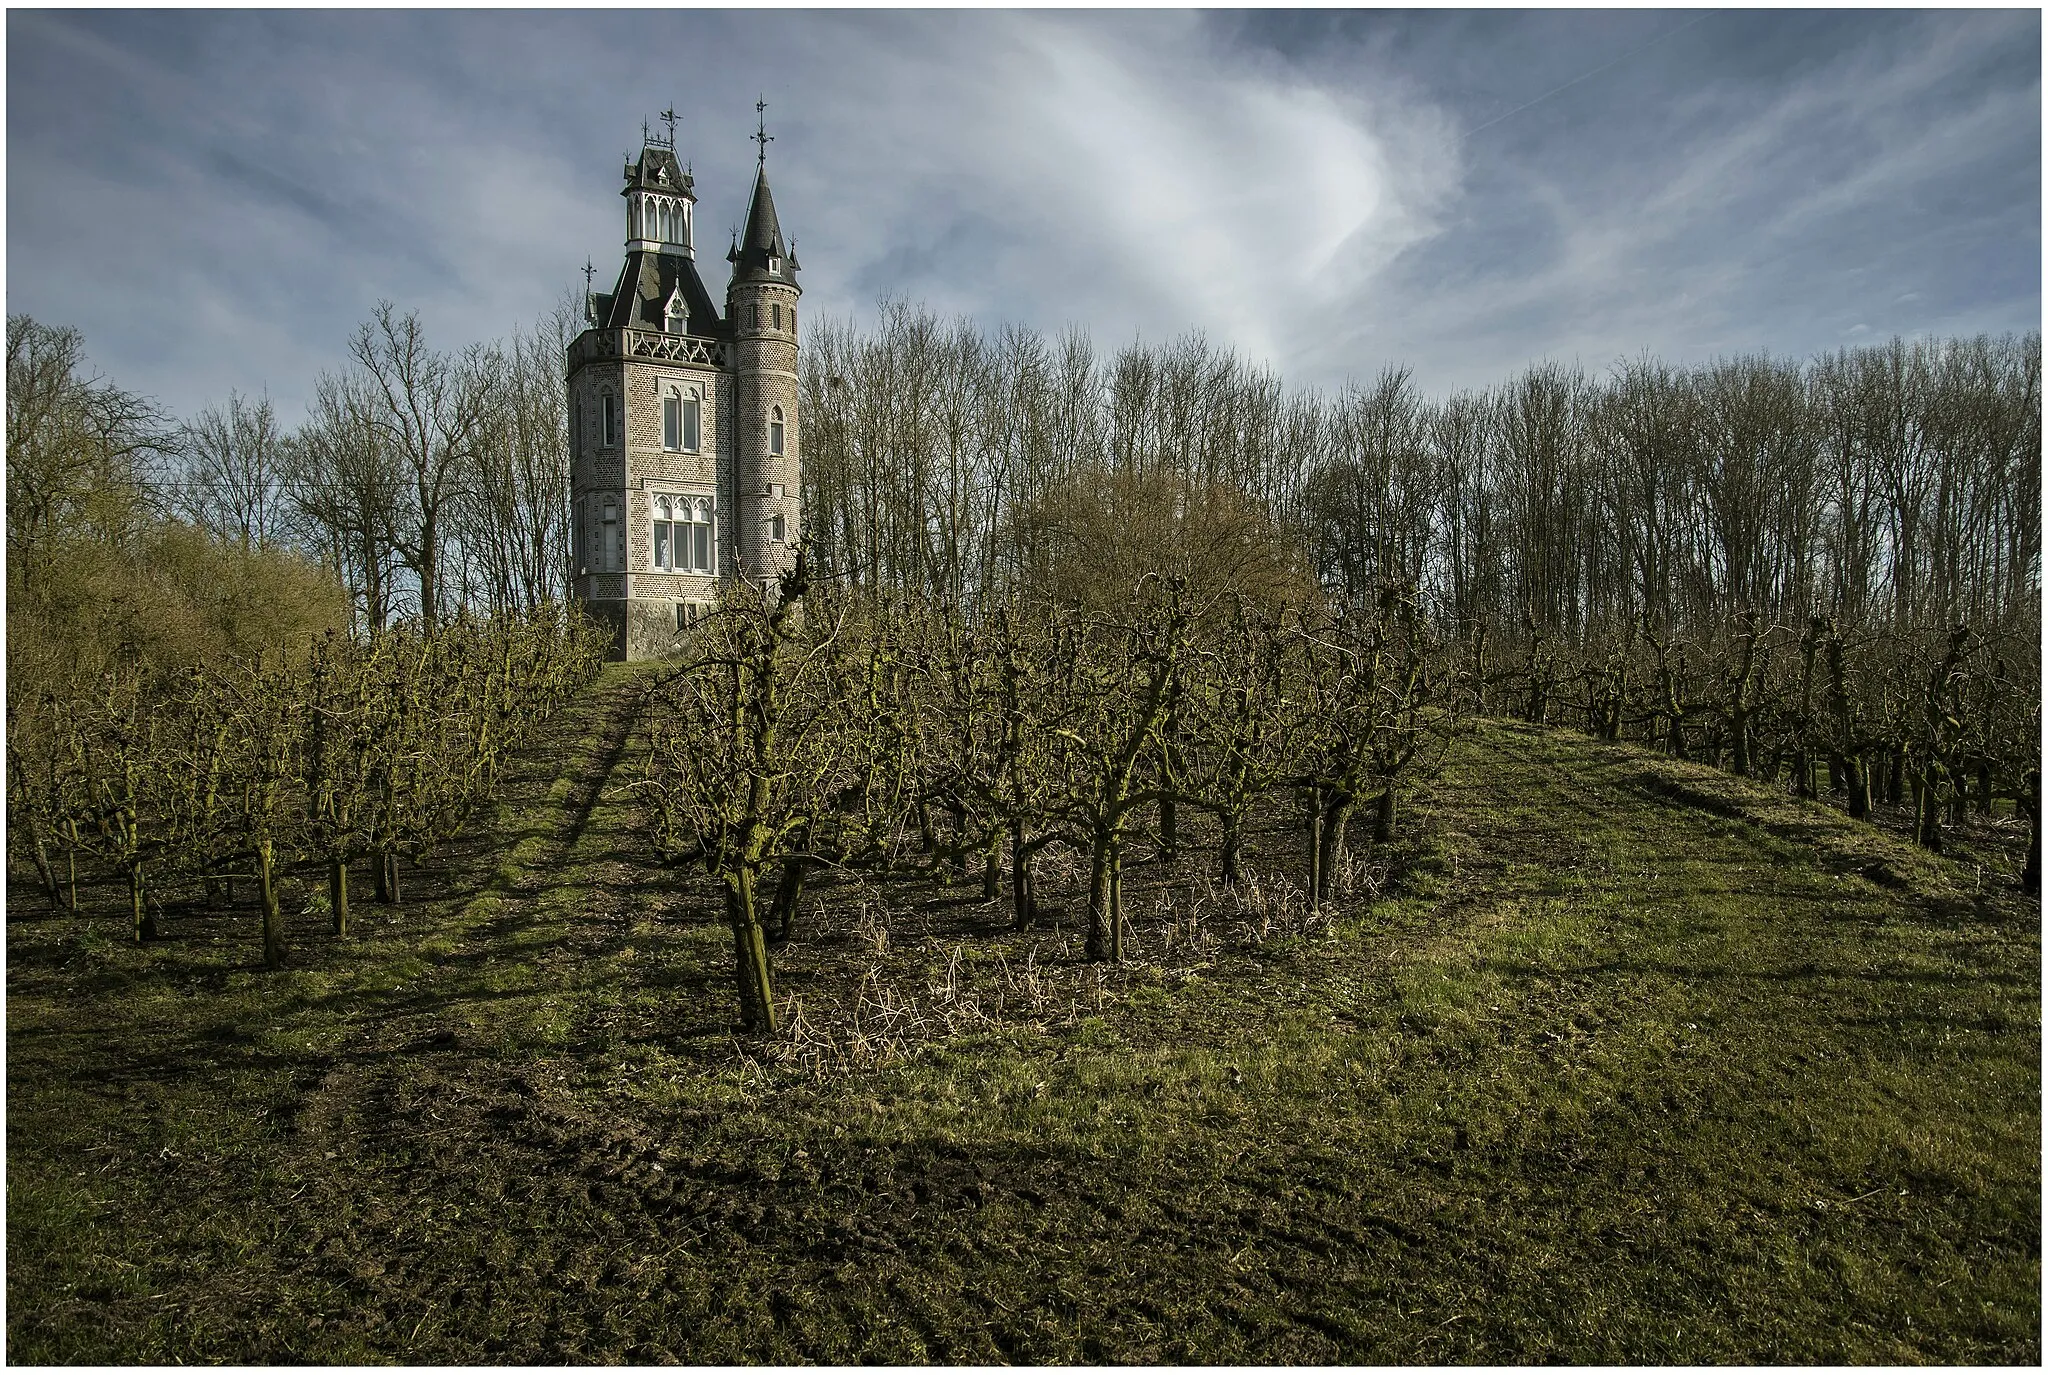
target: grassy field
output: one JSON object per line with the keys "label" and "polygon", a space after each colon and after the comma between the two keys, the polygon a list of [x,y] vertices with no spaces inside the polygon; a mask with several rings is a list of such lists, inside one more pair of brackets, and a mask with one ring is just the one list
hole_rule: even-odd
{"label": "grassy field", "polygon": [[[701,882],[646,865],[619,784],[634,744],[626,675],[618,670],[516,782],[498,829],[410,874],[403,908],[362,907],[347,943],[328,938],[313,885],[298,888],[294,968],[263,973],[254,912],[172,911],[160,943],[123,945],[120,895],[94,894],[98,918],[57,916],[19,882],[8,907],[8,1357],[12,1362],[989,1362],[2038,1362],[2040,1355],[2040,911],[1974,858],[1934,860],[1887,832],[1705,770],[1563,733],[1495,723],[1463,742],[1402,843],[1360,872],[1357,897],[1331,922],[1307,914],[1280,878],[1241,900],[1208,889],[1205,852],[1132,870],[1138,959],[1116,972],[1080,964],[1073,875],[1050,877],[1061,925],[1016,934],[970,882],[821,885],[776,967],[797,1028],[772,1046],[734,1039],[729,939]],[[1253,836],[1253,866],[1291,875],[1299,842],[1284,828]]]}

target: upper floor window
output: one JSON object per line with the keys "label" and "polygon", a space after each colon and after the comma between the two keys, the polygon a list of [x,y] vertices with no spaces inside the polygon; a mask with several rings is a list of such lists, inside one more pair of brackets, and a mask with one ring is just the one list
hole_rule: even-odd
{"label": "upper floor window", "polygon": [[784,438],[785,428],[783,412],[780,406],[772,408],[769,429],[769,451],[771,455],[780,456],[784,453]]}
{"label": "upper floor window", "polygon": [[771,308],[772,325],[775,330],[780,331],[782,327],[782,308],[780,304],[773,304]]}
{"label": "upper floor window", "polygon": [[599,551],[601,567],[608,571],[617,571],[623,567],[623,540],[617,500],[608,495],[603,501]]}
{"label": "upper floor window", "polygon": [[781,543],[786,541],[786,519],[783,514],[777,513],[770,518],[770,537],[772,542]]}
{"label": "upper floor window", "polygon": [[605,447],[617,446],[618,438],[617,398],[609,392],[604,392],[601,398],[601,444]]}
{"label": "upper floor window", "polygon": [[779,275],[781,270],[781,260],[777,257],[771,257],[768,259],[767,270],[770,275]]}
{"label": "upper floor window", "polygon": [[701,402],[698,392],[694,388],[687,391],[672,387],[663,400],[663,446],[667,450],[695,451],[700,448]]}

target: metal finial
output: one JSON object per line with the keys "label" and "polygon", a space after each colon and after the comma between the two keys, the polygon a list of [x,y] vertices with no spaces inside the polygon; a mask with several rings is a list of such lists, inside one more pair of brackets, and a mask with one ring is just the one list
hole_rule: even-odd
{"label": "metal finial", "polygon": [[669,107],[660,112],[659,117],[667,127],[668,146],[673,150],[674,144],[674,131],[678,118],[671,103]]}
{"label": "metal finial", "polygon": [[593,264],[587,256],[583,273],[586,278],[586,293],[589,294],[592,289],[595,269]]}
{"label": "metal finial", "polygon": [[765,144],[773,140],[773,136],[766,135],[764,114],[766,106],[765,100],[757,98],[756,108],[757,112],[757,134],[751,137],[758,143],[757,165],[765,166]]}
{"label": "metal finial", "polygon": [[647,120],[643,119],[643,147],[647,145],[650,141],[649,137],[650,131],[650,127]]}

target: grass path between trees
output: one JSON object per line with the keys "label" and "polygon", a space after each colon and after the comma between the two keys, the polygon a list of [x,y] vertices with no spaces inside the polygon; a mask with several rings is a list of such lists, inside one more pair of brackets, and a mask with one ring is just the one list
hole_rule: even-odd
{"label": "grass path between trees", "polygon": [[[1877,829],[1704,769],[1554,731],[1490,723],[1462,744],[1388,863],[1394,880],[1329,926],[1305,919],[1274,882],[1249,912],[1206,889],[1207,852],[1132,869],[1138,962],[1109,975],[1079,964],[1073,880],[1047,876],[1056,928],[1013,934],[976,884],[821,882],[776,970],[800,1028],[777,1047],[734,1040],[729,941],[708,888],[646,864],[623,789],[636,739],[631,672],[616,670],[515,780],[496,829],[410,874],[403,908],[362,907],[350,941],[326,938],[312,883],[300,884],[292,969],[260,971],[253,912],[171,911],[161,943],[120,944],[119,894],[93,894],[98,919],[53,915],[17,881],[8,914],[8,1359],[17,1362],[1139,1361],[1144,1362],[2037,1362],[2040,1355],[2040,914],[1968,864],[1926,856]],[[1277,815],[1249,855],[1269,875],[1299,867],[1292,817]]]}

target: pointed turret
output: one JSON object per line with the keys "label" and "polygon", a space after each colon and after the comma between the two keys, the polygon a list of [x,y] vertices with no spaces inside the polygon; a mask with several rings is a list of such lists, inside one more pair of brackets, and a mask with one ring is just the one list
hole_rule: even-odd
{"label": "pointed turret", "polygon": [[735,261],[735,282],[777,282],[794,287],[796,264],[788,248],[778,222],[771,190],[763,166],[757,167],[757,176],[745,231],[739,241]]}
{"label": "pointed turret", "polygon": [[[801,534],[797,312],[801,290],[795,279],[796,264],[779,222],[765,170],[767,135],[764,120],[757,120],[757,174],[745,227],[735,236],[732,277],[727,290],[727,321],[731,331],[735,426],[734,445],[738,503],[732,529],[733,566],[741,577],[764,581],[791,567]],[[756,101],[757,116],[767,107]]]}

